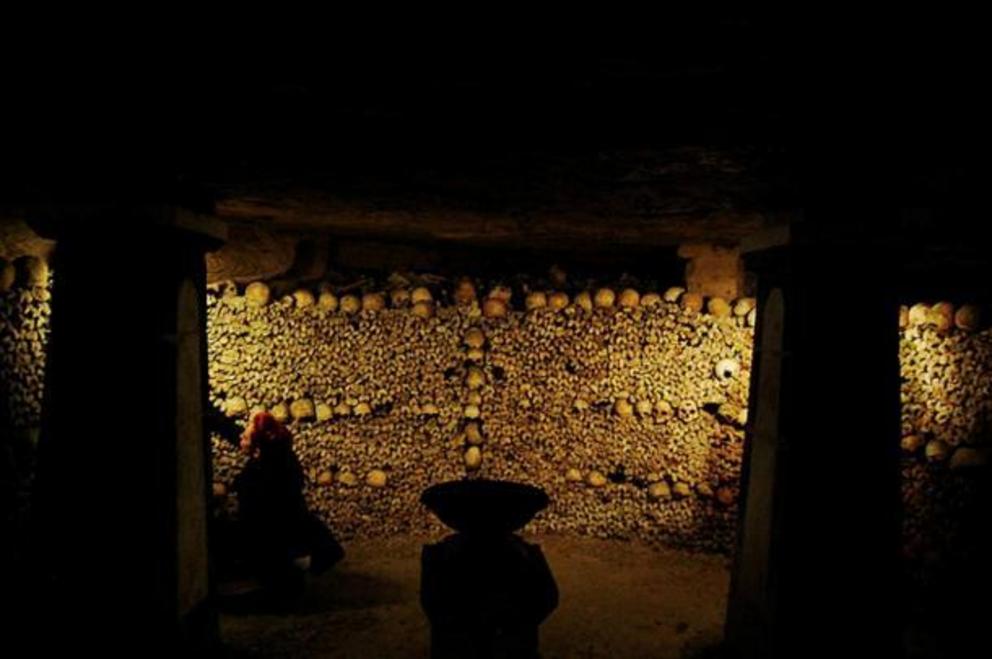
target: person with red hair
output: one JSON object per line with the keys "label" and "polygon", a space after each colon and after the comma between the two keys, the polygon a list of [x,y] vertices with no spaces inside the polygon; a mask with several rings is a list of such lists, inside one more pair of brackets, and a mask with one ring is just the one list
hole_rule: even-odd
{"label": "person with red hair", "polygon": [[266,411],[261,411],[254,414],[241,437],[240,445],[242,450],[251,457],[257,457],[263,449],[269,450],[273,447],[278,447],[281,452],[292,447],[292,437],[288,429],[270,413]]}
{"label": "person with red hair", "polygon": [[235,478],[232,488],[237,495],[243,552],[264,587],[275,595],[294,595],[303,585],[303,568],[319,574],[343,558],[343,550],[324,524],[309,511],[303,494],[304,478],[302,467],[292,447],[292,436],[288,428],[269,413],[264,411],[254,414],[240,439],[241,450],[249,456],[242,472]]}

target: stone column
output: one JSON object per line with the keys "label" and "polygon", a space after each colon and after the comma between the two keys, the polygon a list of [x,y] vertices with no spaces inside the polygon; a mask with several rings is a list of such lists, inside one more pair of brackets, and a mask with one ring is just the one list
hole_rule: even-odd
{"label": "stone column", "polygon": [[836,657],[852,651],[869,656],[900,657],[899,536],[899,430],[898,307],[893,285],[893,265],[868,244],[834,243],[818,238],[795,238],[749,263],[758,273],[760,311],[743,488],[744,496],[741,529],[728,613],[727,640],[736,657]]}
{"label": "stone column", "polygon": [[742,501],[737,552],[735,558],[726,628],[727,644],[747,659],[769,656],[771,649],[771,629],[774,604],[774,594],[771,579],[771,550],[773,523],[780,517],[776,513],[781,398],[784,360],[783,341],[785,302],[782,289],[783,254],[780,249],[776,253],[763,255],[764,274],[758,294],[758,320],[755,330],[754,354],[749,399],[749,422],[741,483]]}
{"label": "stone column", "polygon": [[744,294],[745,282],[745,271],[739,248],[735,246],[720,246],[703,243],[688,243],[680,246],[677,253],[680,258],[687,259],[685,274],[686,287],[688,291],[698,293],[707,297],[717,296],[728,300],[732,300]]}
{"label": "stone column", "polygon": [[69,638],[77,650],[133,654],[183,652],[209,644],[217,631],[209,603],[206,523],[209,482],[209,451],[201,420],[206,400],[204,250],[219,243],[218,236],[206,234],[177,209],[167,208],[92,210],[82,213],[51,215],[40,227],[56,236],[51,327],[36,492],[37,528],[35,554],[39,579],[40,614],[54,635],[39,634],[39,640]]}

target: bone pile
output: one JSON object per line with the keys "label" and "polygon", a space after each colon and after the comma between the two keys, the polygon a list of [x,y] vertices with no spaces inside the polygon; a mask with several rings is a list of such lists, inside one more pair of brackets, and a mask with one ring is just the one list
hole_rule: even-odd
{"label": "bone pile", "polygon": [[50,316],[50,272],[45,262],[35,257],[22,257],[10,263],[0,260],[0,373],[6,386],[8,398],[6,402],[12,425],[16,428],[36,428],[40,422],[45,362]]}
{"label": "bone pile", "polygon": [[900,322],[902,333],[900,349],[902,420],[902,491],[904,503],[904,550],[915,576],[925,582],[934,577],[934,567],[954,561],[957,554],[968,549],[965,525],[975,518],[979,480],[986,477],[992,442],[992,329],[983,327],[979,308],[972,305],[956,307],[946,301],[930,305],[921,303],[901,309]]}
{"label": "bone pile", "polygon": [[43,387],[50,314],[50,273],[45,262],[34,257],[22,257],[10,262],[0,259],[0,382],[3,394],[0,398],[0,405],[6,406],[0,418],[5,418],[10,427],[0,427],[3,438],[0,457],[4,477],[0,477],[4,497],[10,496],[12,505],[7,516],[0,518],[1,532],[17,540],[28,522],[35,462],[34,447],[41,416]]}
{"label": "bone pile", "polygon": [[[536,289],[524,294],[501,285],[482,287],[465,278],[446,291],[433,284],[353,293],[322,287],[274,299],[267,284],[212,286],[208,296],[210,398],[243,423],[253,409],[267,409],[290,424],[308,479],[309,502],[344,538],[439,530],[434,518],[417,503],[421,490],[448,479],[483,476],[533,483],[549,491],[553,504],[532,523],[532,530],[642,539],[670,546],[725,552],[733,547],[755,311],[753,300],[708,300],[676,288],[657,294],[618,287],[569,292]],[[902,388],[902,488],[905,505],[904,549],[920,576],[960,549],[961,521],[975,505],[976,477],[992,452],[992,330],[983,324],[978,306],[941,303],[905,306],[900,313]],[[45,261],[23,256],[11,262],[0,260],[0,362],[11,426],[28,432],[39,426],[52,291]],[[214,437],[215,493],[223,495],[244,460],[232,446]],[[30,470],[30,456],[19,456],[18,472]]]}
{"label": "bone pile", "polygon": [[[547,490],[553,503],[532,525],[533,530],[632,538],[708,551],[727,551],[733,546],[755,311],[753,300],[708,299],[675,287],[661,294],[603,288],[573,294],[532,290],[523,296],[497,284],[478,294],[476,283],[463,278],[449,291],[425,286],[342,294],[328,287],[314,291],[303,289],[275,300],[265,283],[214,287],[208,305],[209,369],[212,401],[234,418],[245,419],[253,410],[266,409],[290,424],[308,479],[307,495],[311,504],[343,538],[437,530],[432,517],[417,501],[427,486],[450,479],[484,477],[532,483]],[[223,493],[243,461],[232,446],[215,438],[215,480]]]}

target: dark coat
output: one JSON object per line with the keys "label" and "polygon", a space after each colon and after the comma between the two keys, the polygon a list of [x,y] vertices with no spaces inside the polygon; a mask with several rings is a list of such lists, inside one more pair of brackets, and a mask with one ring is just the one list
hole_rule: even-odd
{"label": "dark coat", "polygon": [[324,524],[309,512],[303,493],[304,477],[301,465],[291,448],[271,447],[249,460],[242,472],[235,478],[232,488],[238,495],[240,521],[245,552],[250,560],[261,570],[281,569],[295,558],[310,554],[313,571],[318,572],[328,568],[343,557],[343,551]]}

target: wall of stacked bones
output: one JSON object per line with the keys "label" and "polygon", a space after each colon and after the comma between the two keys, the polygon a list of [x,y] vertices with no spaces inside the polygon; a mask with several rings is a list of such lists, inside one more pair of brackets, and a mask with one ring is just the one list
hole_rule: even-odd
{"label": "wall of stacked bones", "polygon": [[988,465],[992,443],[992,331],[983,324],[979,307],[968,305],[956,307],[946,302],[919,304],[900,310],[901,343],[900,347],[902,418],[902,492],[904,504],[904,552],[913,575],[923,582],[940,581],[943,570],[970,556],[978,524],[988,528],[987,503],[981,488],[989,480]]}
{"label": "wall of stacked bones", "polygon": [[30,488],[34,471],[35,446],[42,408],[43,383],[51,304],[50,272],[45,261],[35,257],[22,257],[11,261],[0,259],[0,404],[3,408],[0,412],[0,434],[4,435],[0,448],[0,482],[3,514],[1,536],[17,542],[22,540],[30,504]]}
{"label": "wall of stacked bones", "polygon": [[[753,300],[704,299],[675,287],[661,294],[603,287],[571,295],[551,290],[522,291],[463,279],[446,287],[412,285],[361,294],[330,290],[301,290],[276,300],[263,283],[215,291],[209,306],[210,385],[216,405],[238,418],[263,407],[292,423],[297,450],[309,475],[309,502],[345,537],[422,531],[433,527],[433,518],[417,501],[428,485],[451,479],[481,477],[527,482],[545,488],[553,503],[534,525],[535,530],[577,532],[606,537],[632,537],[712,551],[728,550],[734,537],[755,309]],[[217,479],[228,484],[242,459],[228,443],[216,442]]]}
{"label": "wall of stacked bones", "polygon": [[[550,492],[553,504],[534,524],[535,530],[583,533],[715,551],[732,549],[755,311],[751,300],[705,300],[676,288],[658,294],[619,287],[576,292],[525,291],[463,281],[441,286],[435,278],[428,287],[413,282],[364,292],[319,288],[276,297],[265,284],[213,286],[207,296],[211,397],[227,414],[244,421],[253,409],[268,409],[291,424],[308,479],[309,502],[345,538],[438,529],[416,501],[430,483],[465,477],[505,478],[538,484]],[[963,550],[960,520],[967,517],[992,446],[992,331],[982,323],[977,306],[939,303],[904,307],[900,315],[903,419],[902,458],[905,554],[921,574]],[[15,437],[32,437],[39,424],[51,297],[50,274],[43,261],[27,257],[0,264],[0,364],[7,418]],[[29,445],[5,447],[4,469],[16,473],[17,515],[24,515],[32,462]],[[228,443],[214,437],[216,492],[222,494],[239,468],[243,457]]]}

